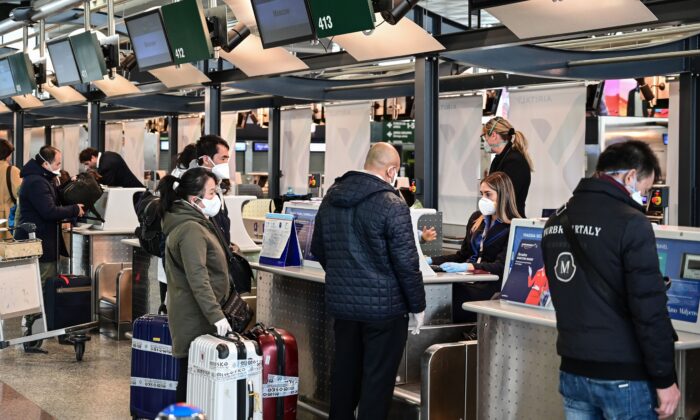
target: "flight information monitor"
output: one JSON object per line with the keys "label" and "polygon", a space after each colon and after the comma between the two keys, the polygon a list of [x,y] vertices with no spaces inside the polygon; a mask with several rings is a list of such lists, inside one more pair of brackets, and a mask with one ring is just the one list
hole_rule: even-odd
{"label": "flight information monitor", "polygon": [[33,65],[29,57],[26,53],[19,52],[9,56],[7,58],[11,71],[16,95],[22,95],[31,94],[36,87],[36,78]]}
{"label": "flight information monitor", "polygon": [[160,10],[156,9],[124,19],[132,43],[138,66],[141,71],[173,65],[174,63]]}
{"label": "flight information monitor", "polygon": [[533,219],[517,219],[512,221],[506,258],[506,263],[503,277],[504,281],[501,293],[501,299],[511,302],[531,306],[553,309],[551,301],[548,280],[545,273],[541,244],[544,221]]}
{"label": "flight information monitor", "polygon": [[83,83],[89,83],[98,80],[102,80],[108,72],[104,56],[99,42],[97,36],[94,32],[83,32],[69,38],[79,73],[81,79]]}
{"label": "flight information monitor", "polygon": [[264,49],[312,39],[315,37],[314,26],[311,21],[311,17],[307,2],[304,0],[252,0],[253,9]]}
{"label": "flight information monitor", "polygon": [[57,80],[59,86],[67,86],[81,83],[81,79],[73,51],[69,39],[65,39],[60,41],[48,44],[47,46]]}
{"label": "flight information monitor", "polygon": [[0,98],[4,98],[14,96],[16,92],[11,70],[10,65],[7,59],[0,59]]}

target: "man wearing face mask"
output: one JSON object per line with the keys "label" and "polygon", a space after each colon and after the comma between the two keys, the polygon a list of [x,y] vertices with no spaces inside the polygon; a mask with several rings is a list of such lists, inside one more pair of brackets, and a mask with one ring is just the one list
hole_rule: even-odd
{"label": "man wearing face mask", "polygon": [[210,219],[217,226],[227,243],[230,243],[230,229],[231,223],[228,215],[228,211],[220,197],[228,192],[230,184],[229,155],[230,149],[228,143],[221,137],[214,135],[204,135],[197,141],[196,146],[199,166],[209,169],[217,178],[217,198],[220,204],[220,211]]}
{"label": "man wearing face mask", "polygon": [[666,288],[660,271],[655,239],[651,224],[645,216],[643,197],[660,174],[659,162],[648,144],[640,141],[628,141],[609,146],[599,157],[595,176],[581,180],[568,203],[549,219],[544,230],[542,247],[546,274],[549,279],[551,298],[557,313],[557,352],[561,356],[560,375],[560,388],[567,418],[623,418],[646,419],[667,418],[673,414],[680,398],[674,367],[674,332],[667,308]]}
{"label": "man wearing face mask", "polygon": [[97,171],[100,176],[100,183],[110,187],[137,188],[144,188],[143,184],[132,172],[120,154],[111,151],[99,152],[93,148],[87,148],[80,152],[79,157],[80,162],[88,169]]}
{"label": "man wearing face mask", "polygon": [[363,171],[350,171],[337,179],[324,198],[316,217],[311,249],[325,270],[326,309],[335,320],[335,360],[332,368],[330,418],[336,420],[355,419],[354,412],[358,408],[358,419],[386,419],[392,398],[396,375],[407,337],[409,314],[416,324],[411,333],[418,334],[423,322],[425,306],[425,292],[417,253],[409,208],[393,186],[400,168],[400,158],[395,148],[388,143],[377,143],[369,150]]}
{"label": "man wearing face mask", "polygon": [[[42,241],[43,254],[40,259],[40,269],[42,284],[48,278],[55,276],[57,272],[56,262],[59,254],[67,256],[67,251],[63,240],[63,236],[58,234],[61,220],[73,219],[84,215],[84,208],[82,204],[63,206],[59,204],[57,187],[62,161],[62,155],[59,150],[51,146],[43,146],[35,157],[24,165],[20,173],[23,180],[19,195],[22,208],[20,219],[17,224],[32,223],[36,225],[36,237]],[[27,239],[27,233],[18,229],[15,233],[15,239]]]}

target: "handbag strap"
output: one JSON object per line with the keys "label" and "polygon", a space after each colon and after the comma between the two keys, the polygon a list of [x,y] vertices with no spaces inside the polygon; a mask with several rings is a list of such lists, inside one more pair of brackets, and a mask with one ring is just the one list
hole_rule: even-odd
{"label": "handbag strap", "polygon": [[569,218],[566,206],[559,214],[564,233],[572,251],[575,260],[579,263],[589,281],[589,283],[597,294],[607,303],[607,305],[624,317],[629,316],[629,311],[625,301],[612,287],[605,279],[588,257],[575,234]]}
{"label": "handbag strap", "polygon": [[16,205],[17,203],[16,197],[14,195],[12,189],[11,175],[12,165],[7,166],[6,175],[6,182],[8,191],[12,202]]}

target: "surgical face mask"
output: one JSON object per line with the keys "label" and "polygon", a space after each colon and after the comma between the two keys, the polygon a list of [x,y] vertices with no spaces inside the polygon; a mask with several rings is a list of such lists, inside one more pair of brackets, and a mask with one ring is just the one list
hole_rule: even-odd
{"label": "surgical face mask", "polygon": [[212,169],[212,173],[220,180],[226,179],[230,179],[230,168],[228,163],[223,163],[221,164],[215,165]]}
{"label": "surgical face mask", "polygon": [[395,168],[395,174],[394,174],[390,183],[391,185],[395,187],[398,177],[399,173],[398,168]]}
{"label": "surgical face mask", "polygon": [[[621,181],[615,178],[618,182],[624,186],[626,190],[630,193],[631,198],[641,206],[644,206],[644,200],[642,195],[640,191],[636,189],[637,180],[635,176],[633,185],[628,185],[624,184],[624,181]],[[608,172],[608,175],[612,175],[611,176],[626,172],[628,171],[615,171],[613,172]]]}
{"label": "surgical face mask", "polygon": [[48,168],[45,169],[49,170],[52,173],[57,176],[60,176],[61,174],[60,170],[61,170],[60,166],[58,169],[54,170],[51,169],[51,163],[50,163],[40,154],[37,155],[48,165]]}
{"label": "surgical face mask", "polygon": [[479,200],[478,205],[479,209],[483,216],[490,216],[496,214],[496,210],[495,203],[491,200],[487,198],[483,197]]}
{"label": "surgical face mask", "polygon": [[215,195],[213,199],[199,198],[199,200],[204,204],[204,208],[200,210],[208,217],[212,217],[216,216],[219,212],[221,208],[221,202],[219,196]]}

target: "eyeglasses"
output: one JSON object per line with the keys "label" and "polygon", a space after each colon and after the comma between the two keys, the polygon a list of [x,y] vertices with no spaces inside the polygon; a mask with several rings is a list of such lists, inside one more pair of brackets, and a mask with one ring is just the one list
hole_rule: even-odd
{"label": "eyeglasses", "polygon": [[494,121],[493,125],[489,129],[486,136],[483,134],[481,135],[481,139],[484,143],[486,140],[486,138],[491,136],[495,130],[496,126],[502,119],[501,117],[496,117],[492,120]]}

